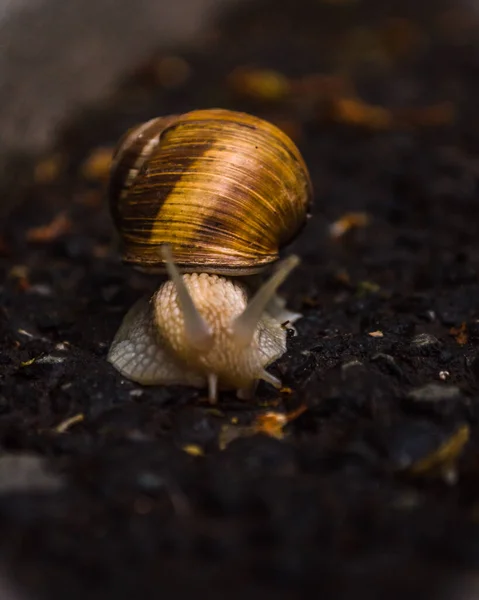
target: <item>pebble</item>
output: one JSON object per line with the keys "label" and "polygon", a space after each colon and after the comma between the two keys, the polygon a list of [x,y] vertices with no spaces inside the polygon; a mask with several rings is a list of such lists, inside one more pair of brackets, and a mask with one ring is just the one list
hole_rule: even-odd
{"label": "pebble", "polygon": [[23,589],[21,590],[16,586],[20,585],[16,582],[15,583],[11,580],[7,574],[3,572],[4,568],[3,566],[0,575],[0,580],[1,600],[25,600],[31,597],[23,594]]}
{"label": "pebble", "polygon": [[454,400],[460,397],[461,393],[460,389],[456,386],[439,384],[440,383],[430,383],[414,389],[408,393],[407,398],[415,402],[424,403],[422,402],[430,403],[445,402]]}
{"label": "pebble", "polygon": [[27,291],[30,294],[34,294],[45,297],[49,297],[53,295],[53,289],[49,286],[45,284],[43,284],[37,283],[39,284],[34,284],[29,287]]}
{"label": "pebble", "polygon": [[422,333],[413,337],[412,342],[411,340],[412,345],[419,347],[436,346],[440,344],[439,340],[433,335],[428,333]]}
{"label": "pebble", "polygon": [[441,341],[433,335],[428,333],[420,333],[412,338],[411,343],[411,353],[415,355],[423,356],[427,356],[437,354],[441,347]]}
{"label": "pebble", "polygon": [[341,367],[341,371],[344,373],[350,370],[355,368],[362,367],[364,363],[356,359],[352,360],[342,364]]}
{"label": "pebble", "polygon": [[403,372],[392,356],[384,353],[378,353],[371,358],[371,362],[375,362],[384,367],[387,372],[400,378],[403,376]]}
{"label": "pebble", "polygon": [[356,359],[353,359],[346,362],[341,365],[341,378],[344,382],[355,378],[362,375],[366,370],[364,364],[360,361]]}
{"label": "pebble", "polygon": [[34,361],[38,364],[59,364],[65,361],[66,357],[57,356],[51,355],[47,355],[39,358]]}
{"label": "pebble", "polygon": [[53,492],[59,490],[63,484],[61,478],[48,470],[46,461],[41,457],[33,454],[23,453],[17,454],[6,454],[0,457],[0,494],[28,492]]}

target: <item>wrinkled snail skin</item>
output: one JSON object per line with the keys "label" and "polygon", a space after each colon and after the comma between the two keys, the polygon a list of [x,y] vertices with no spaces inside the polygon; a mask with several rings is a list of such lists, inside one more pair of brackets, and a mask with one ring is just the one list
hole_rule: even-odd
{"label": "wrinkled snail skin", "polygon": [[154,119],[127,132],[116,147],[110,180],[110,209],[119,234],[123,261],[147,272],[167,273],[169,277],[150,298],[140,299],[127,314],[111,345],[108,359],[123,376],[144,385],[168,385],[179,384],[208,389],[210,399],[214,401],[220,389],[234,389],[241,398],[252,398],[258,381],[263,379],[279,389],[281,382],[264,369],[286,352],[287,330],[301,315],[289,311],[276,294],[277,289],[300,260],[294,255],[281,262],[261,287],[252,295],[243,282],[246,276],[260,272],[278,260],[280,249],[299,233],[309,216],[312,194],[308,171],[296,146],[285,134],[271,124],[246,114],[214,109]]}
{"label": "wrinkled snail skin", "polygon": [[170,384],[181,384],[201,388],[216,384],[209,380],[207,375],[215,375],[220,384],[220,388],[240,390],[240,397],[248,397],[256,380],[264,379],[279,387],[279,382],[264,369],[286,351],[286,339],[287,331],[278,320],[264,312],[256,326],[252,342],[244,348],[236,344],[231,325],[234,319],[247,308],[247,295],[244,287],[231,280],[219,276],[206,274],[183,275],[183,280],[198,309],[214,333],[212,347],[202,352],[189,342],[185,330],[184,317],[174,285],[171,281],[161,286],[151,299],[141,299],[127,315],[110,349],[109,359],[124,376],[145,385]]}

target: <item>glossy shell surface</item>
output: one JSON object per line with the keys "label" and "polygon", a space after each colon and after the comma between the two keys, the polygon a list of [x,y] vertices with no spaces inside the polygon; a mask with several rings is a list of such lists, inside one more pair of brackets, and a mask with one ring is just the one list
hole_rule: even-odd
{"label": "glossy shell surface", "polygon": [[163,265],[159,250],[161,244],[170,244],[175,261],[183,271],[202,271],[224,274],[244,274],[257,272],[278,259],[280,248],[292,240],[302,228],[309,214],[312,198],[310,178],[301,154],[290,138],[277,127],[261,119],[247,114],[218,109],[209,109],[154,119],[131,130],[119,141],[113,162],[109,190],[112,216],[119,233],[123,260],[147,271],[161,271]]}

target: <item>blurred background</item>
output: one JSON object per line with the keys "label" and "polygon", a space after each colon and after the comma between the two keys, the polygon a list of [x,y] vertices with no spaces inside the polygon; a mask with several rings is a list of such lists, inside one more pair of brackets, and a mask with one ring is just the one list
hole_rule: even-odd
{"label": "blurred background", "polygon": [[0,0],[0,151],[26,151],[33,152],[44,149],[65,117],[86,104],[105,97],[125,72],[132,68],[159,46],[187,43],[201,44],[217,14],[233,4],[246,4],[250,0],[179,0],[172,2],[156,0],[31,0]]}

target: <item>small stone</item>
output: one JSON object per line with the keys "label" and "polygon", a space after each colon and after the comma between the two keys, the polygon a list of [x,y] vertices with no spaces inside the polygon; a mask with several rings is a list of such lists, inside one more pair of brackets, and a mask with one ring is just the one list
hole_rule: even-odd
{"label": "small stone", "polygon": [[378,363],[380,367],[384,367],[382,368],[389,373],[398,377],[403,377],[403,372],[392,356],[384,353],[378,353],[371,358],[372,362]]}
{"label": "small stone", "polygon": [[341,378],[346,381],[352,377],[354,378],[358,373],[364,372],[364,364],[360,361],[356,359],[351,360],[346,362],[341,365]]}
{"label": "small stone", "polygon": [[413,337],[412,341],[411,343],[415,346],[419,347],[432,346],[438,346],[440,342],[434,335],[427,333],[422,333]]}
{"label": "small stone", "polygon": [[70,345],[68,341],[63,341],[65,342],[61,342],[55,345],[55,350],[62,351],[66,351],[69,349]]}
{"label": "small stone", "polygon": [[431,383],[412,390],[407,396],[407,398],[415,402],[424,403],[434,403],[451,401],[457,399],[461,396],[461,390],[456,386],[439,384],[437,383]]}
{"label": "small stone", "polygon": [[143,489],[150,492],[156,490],[166,487],[166,482],[164,478],[154,473],[146,471],[142,471],[137,476],[137,481],[139,486]]}
{"label": "small stone", "polygon": [[27,596],[23,592],[23,587],[21,588],[17,587],[18,583],[10,580],[7,574],[3,572],[3,567],[0,576],[0,580],[1,600],[26,600]]}
{"label": "small stone", "polygon": [[60,477],[48,471],[46,462],[43,458],[36,455],[24,453],[25,454],[6,454],[0,457],[0,494],[28,492],[53,492],[59,490],[62,486],[62,481]]}
{"label": "small stone", "polygon": [[34,284],[29,287],[28,289],[28,293],[30,294],[34,294],[45,297],[48,297],[53,295],[53,289],[49,286],[45,284],[37,283],[39,284]]}
{"label": "small stone", "polygon": [[423,499],[421,497],[419,493],[414,490],[407,490],[398,496],[392,503],[393,507],[399,510],[413,510],[419,507],[423,503]]}
{"label": "small stone", "polygon": [[53,355],[45,355],[41,357],[40,357],[34,361],[38,364],[60,364],[66,360],[66,357],[62,356],[56,356],[52,354]]}
{"label": "small stone", "polygon": [[421,333],[411,338],[411,353],[414,355],[424,356],[428,356],[437,354],[440,350],[441,346],[441,342],[434,335],[427,333]]}

